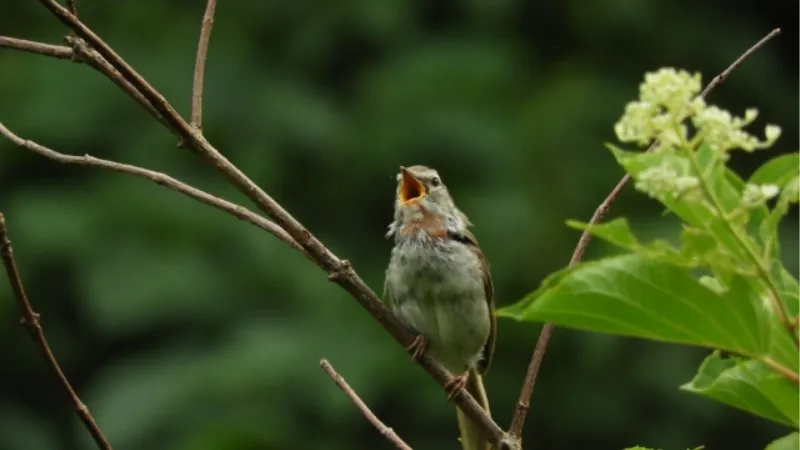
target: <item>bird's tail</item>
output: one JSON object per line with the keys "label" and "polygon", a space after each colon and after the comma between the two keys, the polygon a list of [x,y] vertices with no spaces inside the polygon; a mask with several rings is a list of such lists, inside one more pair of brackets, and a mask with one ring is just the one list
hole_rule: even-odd
{"label": "bird's tail", "polygon": [[[460,434],[460,439],[463,450],[490,450],[490,444],[484,435],[474,423],[461,409],[457,407],[457,417]],[[482,377],[478,372],[473,369],[470,372],[466,389],[490,416],[490,412],[488,398],[483,383]]]}

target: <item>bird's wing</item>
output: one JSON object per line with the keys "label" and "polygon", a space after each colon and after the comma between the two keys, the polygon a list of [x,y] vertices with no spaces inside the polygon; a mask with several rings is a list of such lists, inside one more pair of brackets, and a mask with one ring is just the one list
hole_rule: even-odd
{"label": "bird's wing", "polygon": [[480,259],[485,296],[490,317],[490,332],[483,350],[483,357],[478,366],[479,373],[484,374],[488,371],[492,361],[495,346],[496,336],[496,321],[493,283],[489,264],[479,247],[477,239],[467,228],[457,232],[451,231],[448,232],[451,238],[468,246],[476,255]]}

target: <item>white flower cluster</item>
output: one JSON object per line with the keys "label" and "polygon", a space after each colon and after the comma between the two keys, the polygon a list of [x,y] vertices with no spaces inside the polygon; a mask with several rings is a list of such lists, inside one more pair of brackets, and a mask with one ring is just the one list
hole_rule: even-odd
{"label": "white flower cluster", "polygon": [[[619,140],[623,142],[632,142],[644,146],[657,139],[660,143],[656,151],[680,148],[691,149],[699,144],[709,145],[724,156],[724,152],[737,148],[749,151],[770,147],[780,135],[780,128],[774,125],[767,125],[765,132],[765,140],[760,140],[741,129],[753,122],[757,116],[756,109],[748,109],[744,118],[732,116],[729,112],[716,107],[707,105],[698,95],[701,89],[701,78],[699,72],[693,75],[683,70],[679,71],[672,68],[663,68],[656,72],[647,73],[643,82],[640,86],[639,100],[628,104],[623,115],[615,125],[614,129]],[[690,117],[696,132],[690,143],[688,128],[683,122]]]}
{"label": "white flower cluster", "polygon": [[637,175],[636,179],[635,188],[640,191],[645,193],[651,197],[663,200],[667,197],[676,198],[689,192],[699,186],[700,180],[696,177],[688,174],[686,168],[681,168],[676,165],[665,162],[658,166],[647,168]]}
{"label": "white flower cluster", "polygon": [[754,208],[759,206],[778,195],[781,189],[777,185],[771,184],[757,185],[747,184],[744,189],[742,195],[742,205],[747,208]]}
{"label": "white flower cluster", "polygon": [[737,148],[747,151],[751,151],[770,147],[780,135],[781,131],[780,127],[773,125],[767,125],[765,131],[765,140],[762,141],[741,129],[750,124],[758,117],[757,109],[747,109],[743,118],[736,117],[727,111],[714,106],[707,106],[692,117],[693,124],[698,131],[698,135],[705,143],[713,146],[715,150],[722,153]]}

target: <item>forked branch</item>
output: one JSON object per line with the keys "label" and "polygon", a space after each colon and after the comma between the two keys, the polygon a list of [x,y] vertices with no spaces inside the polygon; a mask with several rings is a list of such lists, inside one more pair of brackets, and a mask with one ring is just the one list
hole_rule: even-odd
{"label": "forked branch", "polygon": [[[230,183],[251,200],[297,243],[314,262],[329,274],[329,278],[347,291],[404,347],[408,347],[415,338],[388,310],[377,296],[355,272],[347,261],[339,258],[273,199],[207,141],[200,130],[194,127],[179,115],[174,107],[137,72],[106,43],[68,10],[54,0],[37,0],[86,44],[87,48],[96,53],[114,70],[110,73],[118,73],[122,82],[117,83],[126,93],[135,99],[139,96],[156,112],[165,126],[178,137],[184,147],[201,156],[223,174]],[[479,426],[491,442],[500,443],[507,449],[509,440],[504,432],[482,409],[469,393],[462,389],[452,400]],[[451,374],[432,358],[424,356],[419,363],[441,386],[445,386],[452,378]]]}
{"label": "forked branch", "polygon": [[[509,434],[517,438],[521,438],[526,416],[530,406],[530,399],[533,393],[538,372],[545,354],[554,326],[550,324],[544,324],[539,337],[526,373],[509,430]],[[780,33],[781,29],[775,29],[748,49],[729,66],[714,78],[698,96],[705,98],[714,88],[725,81],[731,73],[735,70],[749,57],[766,43]],[[589,221],[590,226],[599,223],[604,217],[613,203],[630,180],[630,176],[626,174],[617,184],[598,207]],[[580,237],[569,263],[570,268],[580,262],[591,239],[590,227],[587,227]],[[657,146],[658,142],[654,141],[646,151],[651,151]]]}

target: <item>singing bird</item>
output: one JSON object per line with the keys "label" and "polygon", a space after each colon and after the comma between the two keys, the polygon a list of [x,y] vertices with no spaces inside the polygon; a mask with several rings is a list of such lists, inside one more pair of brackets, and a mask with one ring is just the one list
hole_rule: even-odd
{"label": "singing bird", "polygon": [[[488,413],[489,408],[481,377],[487,372],[491,362],[495,343],[496,327],[492,281],[488,264],[474,236],[468,228],[472,225],[466,215],[458,209],[436,170],[420,165],[399,168],[393,223],[389,225],[388,237],[394,238],[395,243],[387,270],[384,291],[385,301],[396,318],[418,336],[408,349],[416,360],[426,352],[455,375],[447,387],[450,399],[464,386]],[[469,439],[474,443],[470,448],[485,448],[484,440],[474,429],[465,436],[465,427],[472,424],[459,408],[458,416],[462,440]]]}

